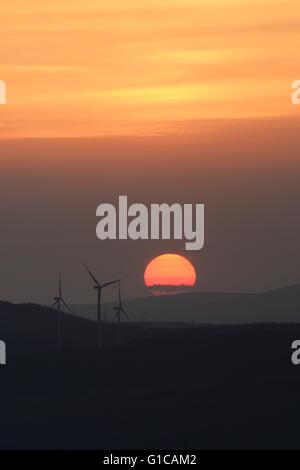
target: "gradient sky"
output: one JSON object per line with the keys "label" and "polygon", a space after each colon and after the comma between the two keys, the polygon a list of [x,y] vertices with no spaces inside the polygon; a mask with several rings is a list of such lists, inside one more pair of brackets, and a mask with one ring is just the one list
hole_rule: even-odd
{"label": "gradient sky", "polygon": [[[300,282],[299,261],[300,213],[300,108],[291,104],[291,82],[300,78],[300,16],[299,1],[255,0],[151,0],[63,0],[59,2],[31,0],[12,0],[0,6],[0,79],[7,83],[7,105],[0,107],[0,299],[50,303],[55,293],[58,268],[62,269],[66,300],[70,303],[94,301],[94,294],[82,265],[85,261],[103,282],[121,276],[124,280],[124,297],[144,296],[143,274],[148,261],[161,253],[174,252],[187,255],[197,270],[197,289],[216,291],[256,291]],[[199,252],[184,252],[184,241],[99,241],[95,234],[97,205],[104,202],[116,203],[120,194],[128,195],[130,203],[205,203],[205,248]]]}
{"label": "gradient sky", "polygon": [[131,135],[148,135],[180,132],[184,122],[186,132],[192,132],[188,122],[218,118],[276,117],[296,112],[289,100],[291,81],[299,77],[300,12],[298,1],[249,0],[64,0],[60,2],[32,0],[12,0],[1,5],[0,58],[1,79],[7,81],[9,106],[1,112],[0,134],[4,137],[61,137]]}

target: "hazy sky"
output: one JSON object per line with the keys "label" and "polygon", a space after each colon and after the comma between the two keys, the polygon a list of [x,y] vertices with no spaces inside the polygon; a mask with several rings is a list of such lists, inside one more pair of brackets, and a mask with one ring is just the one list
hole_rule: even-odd
{"label": "hazy sky", "polygon": [[103,202],[117,202],[118,194],[127,194],[130,202],[204,203],[206,207],[205,247],[203,251],[187,253],[198,273],[198,288],[204,290],[259,290],[299,282],[300,196],[299,180],[300,108],[291,104],[291,82],[300,78],[300,13],[298,1],[190,0],[182,1],[104,0],[66,1],[11,0],[0,7],[0,79],[7,83],[7,106],[0,106],[0,298],[49,302],[55,293],[57,269],[62,267],[66,298],[70,302],[90,302],[95,299],[89,280],[81,266],[84,261],[105,281],[115,276],[123,276],[126,297],[144,295],[143,272],[147,261],[163,252],[172,251],[184,254],[184,242],[150,241],[99,242],[95,234],[97,205]]}

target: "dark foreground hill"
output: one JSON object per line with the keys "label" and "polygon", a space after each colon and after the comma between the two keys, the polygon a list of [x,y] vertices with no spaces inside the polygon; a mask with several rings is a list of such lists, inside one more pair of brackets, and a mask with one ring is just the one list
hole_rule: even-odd
{"label": "dark foreground hill", "polygon": [[171,331],[160,337],[125,344],[119,347],[108,347],[99,352],[92,350],[68,350],[58,353],[27,354],[10,357],[7,366],[0,366],[0,414],[1,418],[0,445],[2,449],[238,449],[300,449],[299,429],[300,411],[300,366],[293,366],[290,359],[292,340],[300,338],[300,325],[253,324],[241,326],[207,326]]}
{"label": "dark foreground hill", "polygon": [[[7,344],[8,354],[14,355],[19,353],[28,352],[33,352],[52,351],[56,349],[57,343],[57,311],[52,309],[35,304],[15,304],[8,302],[0,302],[0,339],[4,340]],[[89,348],[95,348],[97,341],[96,322],[68,314],[62,313],[62,332],[63,346],[68,349]],[[122,328],[122,337],[126,341],[143,336],[143,330],[142,326],[133,324],[128,325],[124,324]],[[116,328],[116,324],[108,324],[103,326],[105,343],[111,344],[115,344],[117,335]]]}

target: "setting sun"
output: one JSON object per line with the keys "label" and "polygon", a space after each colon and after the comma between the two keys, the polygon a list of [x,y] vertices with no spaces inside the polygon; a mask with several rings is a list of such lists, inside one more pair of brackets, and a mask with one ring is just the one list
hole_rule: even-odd
{"label": "setting sun", "polygon": [[182,287],[180,286],[189,287],[193,287],[196,282],[196,272],[191,262],[181,255],[175,254],[163,254],[150,261],[145,269],[144,276],[145,285],[149,288],[155,286]]}

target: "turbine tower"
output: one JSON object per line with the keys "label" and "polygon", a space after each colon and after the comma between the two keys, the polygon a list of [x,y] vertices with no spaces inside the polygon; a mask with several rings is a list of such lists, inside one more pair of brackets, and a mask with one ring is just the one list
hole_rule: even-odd
{"label": "turbine tower", "polygon": [[84,263],[84,266],[87,271],[92,279],[95,283],[94,289],[97,291],[97,344],[98,348],[102,347],[103,340],[102,335],[102,328],[101,307],[101,295],[102,289],[116,283],[120,281],[119,279],[101,284],[99,282],[86,265]]}
{"label": "turbine tower", "polygon": [[73,315],[74,313],[70,307],[64,300],[62,294],[62,288],[61,271],[59,271],[59,279],[58,292],[58,296],[53,298],[55,301],[51,308],[57,307],[57,349],[60,350],[62,349],[62,317],[61,319],[62,305],[64,305]]}
{"label": "turbine tower", "polygon": [[123,307],[122,303],[121,294],[121,281],[119,281],[119,289],[118,302],[118,306],[113,309],[116,312],[113,318],[113,320],[117,319],[117,344],[119,345],[121,342],[121,314],[123,314],[130,322],[130,320],[126,312]]}

